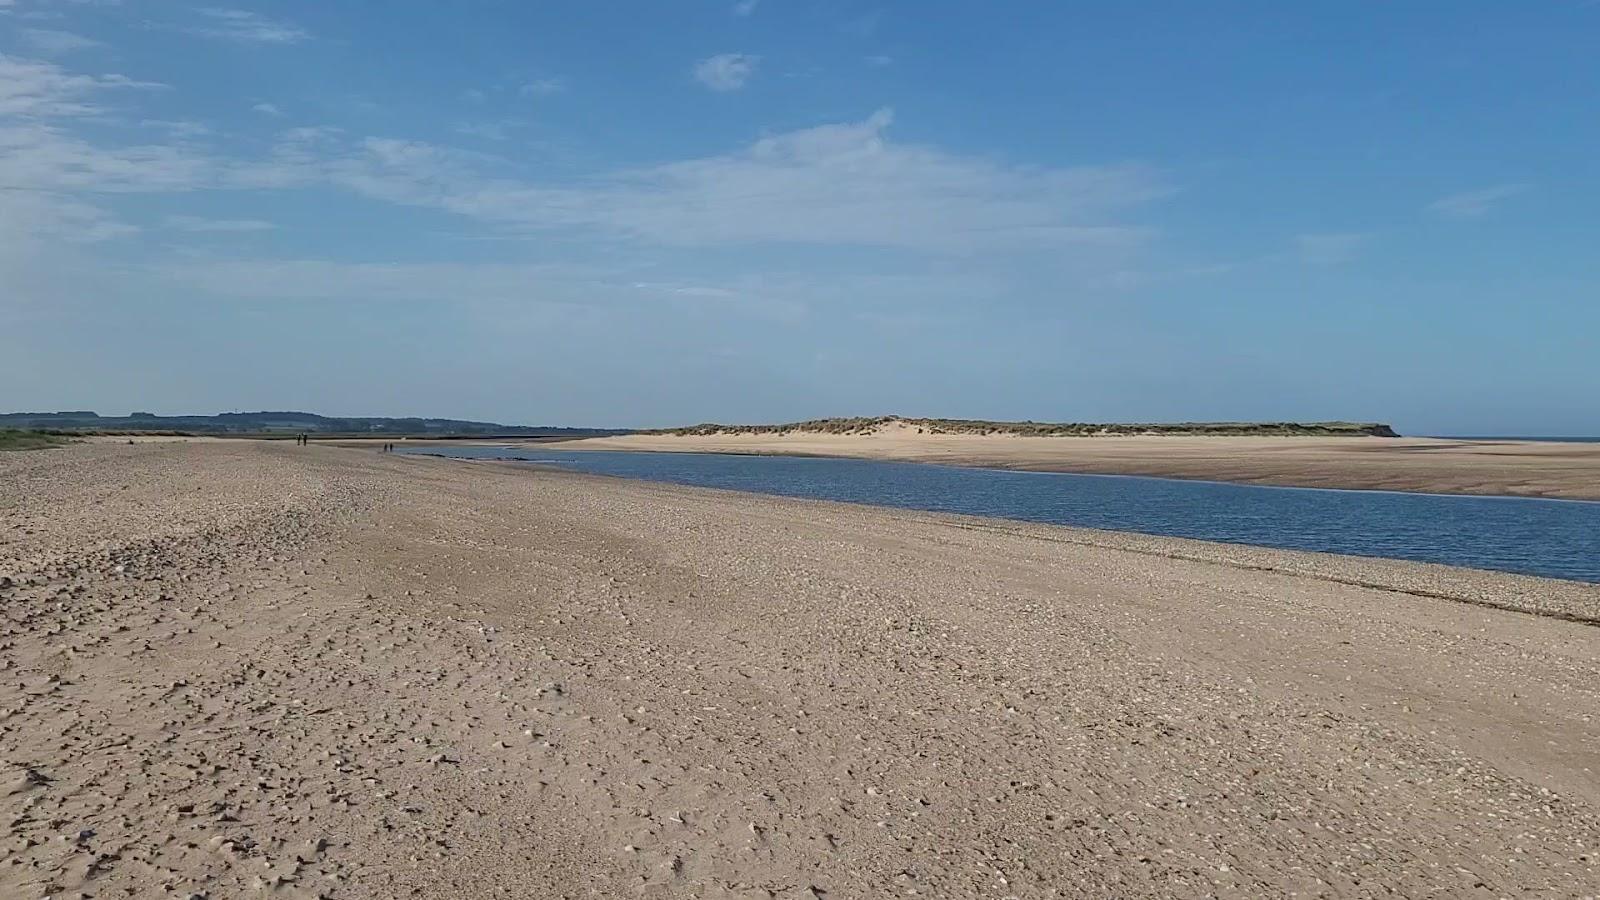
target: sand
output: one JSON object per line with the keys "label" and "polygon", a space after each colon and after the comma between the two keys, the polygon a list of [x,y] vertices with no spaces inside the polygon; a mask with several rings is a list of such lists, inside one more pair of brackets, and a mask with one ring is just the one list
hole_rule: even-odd
{"label": "sand", "polygon": [[[0,897],[733,897],[1482,896],[1595,896],[1600,886],[1600,627],[1600,589],[1576,583],[710,491],[313,445],[228,442],[78,446],[0,456],[0,798],[9,828],[0,861]],[[1542,607],[1568,620],[1485,606]]]}
{"label": "sand", "polygon": [[904,425],[891,425],[869,435],[794,433],[786,435],[725,434],[701,436],[633,435],[562,442],[558,448],[815,455],[883,459],[1045,471],[1156,476],[1290,486],[1587,499],[1600,499],[1600,444],[1517,441],[1470,441],[1422,438],[1310,437],[1038,437],[926,434]]}

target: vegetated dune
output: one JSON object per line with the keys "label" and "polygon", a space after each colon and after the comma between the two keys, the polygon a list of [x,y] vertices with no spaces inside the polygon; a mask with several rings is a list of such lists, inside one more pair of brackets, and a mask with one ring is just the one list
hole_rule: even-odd
{"label": "vegetated dune", "polygon": [[20,451],[46,449],[61,446],[67,443],[67,439],[57,435],[31,430],[0,428],[0,451]]}
{"label": "vegetated dune", "polygon": [[917,434],[1047,437],[1062,436],[1145,435],[1314,436],[1398,436],[1389,425],[1377,423],[1327,422],[1298,423],[1294,422],[1261,423],[1239,422],[1188,423],[1068,423],[1014,422],[958,419],[879,416],[875,417],[839,417],[769,425],[724,425],[711,423],[671,429],[644,430],[640,434],[668,434],[678,436],[828,434],[864,436],[914,428]]}
{"label": "vegetated dune", "polygon": [[[575,450],[621,450],[836,456],[1045,471],[1170,477],[1288,486],[1589,499],[1600,499],[1600,444],[1386,437],[1388,426],[1338,423],[1265,425],[1083,426],[878,417],[766,426],[701,426],[564,442],[556,447]],[[1142,429],[1136,433],[1095,430],[1113,428]]]}

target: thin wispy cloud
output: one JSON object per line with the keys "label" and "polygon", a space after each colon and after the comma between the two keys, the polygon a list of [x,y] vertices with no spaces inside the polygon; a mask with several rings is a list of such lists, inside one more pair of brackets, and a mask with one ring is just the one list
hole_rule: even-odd
{"label": "thin wispy cloud", "polygon": [[22,30],[21,35],[26,42],[37,51],[49,55],[61,54],[103,46],[102,42],[71,32],[51,29],[27,28]]}
{"label": "thin wispy cloud", "polygon": [[[1058,167],[1019,166],[892,139],[893,113],[883,109],[865,118],[773,134],[720,154],[675,159],[648,166],[591,171],[550,181],[506,159],[421,141],[353,135],[334,127],[298,127],[281,131],[266,150],[247,155],[213,142],[203,124],[146,120],[141,127],[171,132],[167,140],[117,139],[115,131],[73,127],[105,96],[133,97],[131,78],[72,74],[49,63],[5,60],[12,79],[0,79],[0,205],[10,234],[54,235],[82,243],[135,235],[138,227],[99,205],[118,195],[328,189],[386,203],[447,212],[479,227],[481,236],[529,237],[555,233],[575,241],[595,239],[639,247],[710,248],[759,244],[889,248],[926,254],[1047,253],[1053,264],[1070,258],[1097,264],[1138,251],[1152,231],[1129,218],[1143,205],[1167,193],[1159,173],[1138,165]],[[273,224],[247,214],[213,218],[174,215],[155,222],[166,231],[216,235],[267,231]],[[406,292],[405,269],[339,271],[344,284],[378,294]],[[475,283],[487,297],[525,272],[501,269]],[[513,122],[459,125],[458,131],[497,140]],[[741,286],[738,295],[780,303],[771,290]],[[292,270],[306,281],[325,272],[307,263]],[[287,293],[322,289],[289,287],[281,278],[276,281]],[[635,287],[617,296],[639,296]],[[674,297],[702,296],[673,290]]]}
{"label": "thin wispy cloud", "polygon": [[273,117],[282,117],[286,114],[276,104],[265,102],[253,104],[250,110],[260,114]]}
{"label": "thin wispy cloud", "polygon": [[196,24],[181,26],[177,30],[196,36],[250,43],[275,44],[289,44],[308,40],[311,36],[306,30],[290,23],[274,20],[253,11],[232,8],[204,7],[194,10],[201,20]]}
{"label": "thin wispy cloud", "polygon": [[133,89],[164,89],[162,84],[138,81],[119,74],[87,75],[72,73],[51,62],[17,58],[0,54],[0,116],[45,118],[93,115],[103,110],[89,98],[106,91]]}
{"label": "thin wispy cloud", "polygon": [[546,78],[532,81],[522,85],[519,89],[520,95],[528,97],[545,97],[565,92],[565,83],[560,79]]}
{"label": "thin wispy cloud", "polygon": [[1427,208],[1433,212],[1456,218],[1476,218],[1487,214],[1506,200],[1528,190],[1528,185],[1512,183],[1452,194],[1435,201]]}
{"label": "thin wispy cloud", "polygon": [[61,240],[76,244],[87,244],[135,234],[139,231],[137,227],[121,221],[104,210],[86,202],[46,192],[21,189],[0,189],[0,243],[6,244],[1,250],[14,250],[32,245],[43,239]]}
{"label": "thin wispy cloud", "polygon": [[747,17],[753,14],[759,5],[760,0],[742,0],[732,7],[733,14],[740,17]]}
{"label": "thin wispy cloud", "polygon": [[222,164],[187,145],[165,144],[101,146],[54,126],[32,124],[0,127],[0,188],[27,188],[64,192],[81,191],[99,193],[143,193],[192,190],[218,183]]}
{"label": "thin wispy cloud", "polygon": [[555,264],[507,264],[356,262],[298,259],[242,259],[200,262],[179,262],[151,267],[158,275],[223,296],[272,299],[434,300],[465,297],[475,301],[502,301],[551,300],[568,293],[578,297],[598,287],[600,274],[586,268]]}
{"label": "thin wispy cloud", "polygon": [[[183,141],[119,142],[49,122],[95,112],[97,96],[139,84],[122,76],[78,76],[50,63],[2,59],[0,68],[0,148],[0,187],[92,195],[326,187],[405,206],[434,208],[510,233],[554,231],[665,246],[768,244],[858,245],[936,252],[1084,247],[1127,249],[1143,243],[1150,229],[1124,220],[1124,214],[1165,192],[1158,175],[1135,165],[1046,168],[1015,166],[892,140],[893,113],[882,109],[860,121],[829,124],[768,136],[731,152],[551,181],[515,176],[503,160],[419,141],[353,137],[333,128],[295,128],[282,132],[267,153],[240,158],[193,140],[206,136],[198,126]],[[509,120],[458,124],[458,133],[499,141],[515,123]],[[1305,238],[1303,251],[1309,259],[1339,254],[1338,237]],[[199,229],[200,224],[178,219],[167,227]],[[278,108],[262,102],[254,110],[272,116]]]}
{"label": "thin wispy cloud", "polygon": [[744,87],[753,75],[760,60],[760,56],[738,53],[727,53],[710,57],[701,61],[694,66],[693,73],[695,79],[709,89],[720,92],[736,91]]}
{"label": "thin wispy cloud", "polygon": [[146,119],[139,123],[141,127],[160,130],[174,140],[187,140],[207,136],[214,133],[213,129],[203,123],[190,120],[168,120]]}
{"label": "thin wispy cloud", "polygon": [[1367,239],[1367,235],[1359,233],[1343,232],[1339,233],[1324,233],[1302,234],[1295,237],[1296,252],[1302,261],[1315,265],[1332,265],[1352,261]]}
{"label": "thin wispy cloud", "polygon": [[216,219],[184,215],[170,215],[163,220],[165,226],[171,229],[194,233],[233,233],[254,232],[274,230],[278,227],[273,223],[257,219]]}
{"label": "thin wispy cloud", "polygon": [[467,122],[459,123],[452,127],[453,132],[466,136],[495,141],[502,141],[507,140],[515,129],[522,127],[526,123],[516,119],[503,119],[495,121],[475,122]]}
{"label": "thin wispy cloud", "polygon": [[103,115],[102,98],[164,87],[117,74],[91,75],[69,72],[52,63],[0,55],[0,244],[0,270],[33,263],[32,249],[51,241],[84,244],[137,234],[138,229],[87,199],[73,196],[74,191],[103,179],[115,181],[130,168],[139,169],[138,152],[115,160],[102,157],[94,147],[74,137],[59,123],[93,119]]}
{"label": "thin wispy cloud", "polygon": [[883,20],[884,14],[882,10],[875,10],[845,21],[840,27],[845,33],[858,38],[867,38],[876,33]]}
{"label": "thin wispy cloud", "polygon": [[982,248],[1022,250],[1075,245],[1128,246],[1142,241],[1148,229],[1115,221],[1119,214],[1166,193],[1157,175],[1142,166],[1121,165],[1050,169],[1013,167],[888,140],[891,113],[885,109],[860,122],[829,125],[764,138],[737,152],[588,177],[579,185],[543,185],[480,175],[474,157],[420,142],[367,139],[315,164],[330,182],[367,196],[402,204],[433,207],[489,223],[523,229],[586,229],[655,244],[698,246],[776,243],[879,246],[962,251]]}
{"label": "thin wispy cloud", "polygon": [[314,259],[241,258],[217,260],[174,260],[148,265],[143,271],[168,283],[201,290],[216,297],[258,300],[318,300],[348,302],[421,301],[579,309],[612,306],[622,308],[671,306],[782,322],[800,321],[812,310],[839,303],[842,297],[871,297],[889,300],[893,306],[916,303],[942,305],[965,296],[992,294],[999,288],[993,281],[969,275],[864,276],[783,278],[751,276],[724,282],[652,281],[629,277],[627,264],[602,267],[561,263],[348,262]]}

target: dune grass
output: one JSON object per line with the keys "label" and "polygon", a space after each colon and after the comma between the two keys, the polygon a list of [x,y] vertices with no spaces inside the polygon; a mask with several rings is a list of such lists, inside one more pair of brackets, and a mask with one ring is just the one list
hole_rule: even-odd
{"label": "dune grass", "polygon": [[880,428],[899,422],[930,434],[961,434],[1039,436],[1156,435],[1230,435],[1335,436],[1396,436],[1389,426],[1377,423],[1333,422],[1260,422],[1164,423],[1071,423],[1011,422],[980,420],[878,416],[821,419],[773,425],[737,425],[705,424],[681,428],[656,430],[648,433],[680,435],[825,433],[830,434],[869,434]]}
{"label": "dune grass", "polygon": [[0,429],[0,451],[17,451],[43,449],[61,446],[69,442],[65,438],[43,432],[11,429]]}

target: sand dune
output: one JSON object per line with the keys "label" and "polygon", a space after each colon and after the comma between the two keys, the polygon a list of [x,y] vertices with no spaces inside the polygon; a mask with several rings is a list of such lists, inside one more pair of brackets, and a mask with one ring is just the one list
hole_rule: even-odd
{"label": "sand dune", "polygon": [[1511,441],[1466,441],[1428,438],[1159,436],[1025,437],[1011,435],[931,434],[899,422],[862,435],[821,433],[680,435],[642,434],[562,442],[558,448],[813,455],[870,458],[1045,471],[1157,476],[1293,486],[1590,499],[1600,499],[1600,444]]}
{"label": "sand dune", "polygon": [[238,442],[79,446],[0,458],[0,795],[8,821],[0,897],[944,897],[1594,895],[1600,881],[1600,628],[1478,604],[1505,604],[1600,620],[1600,588],[1450,569],[777,499],[329,447]]}

